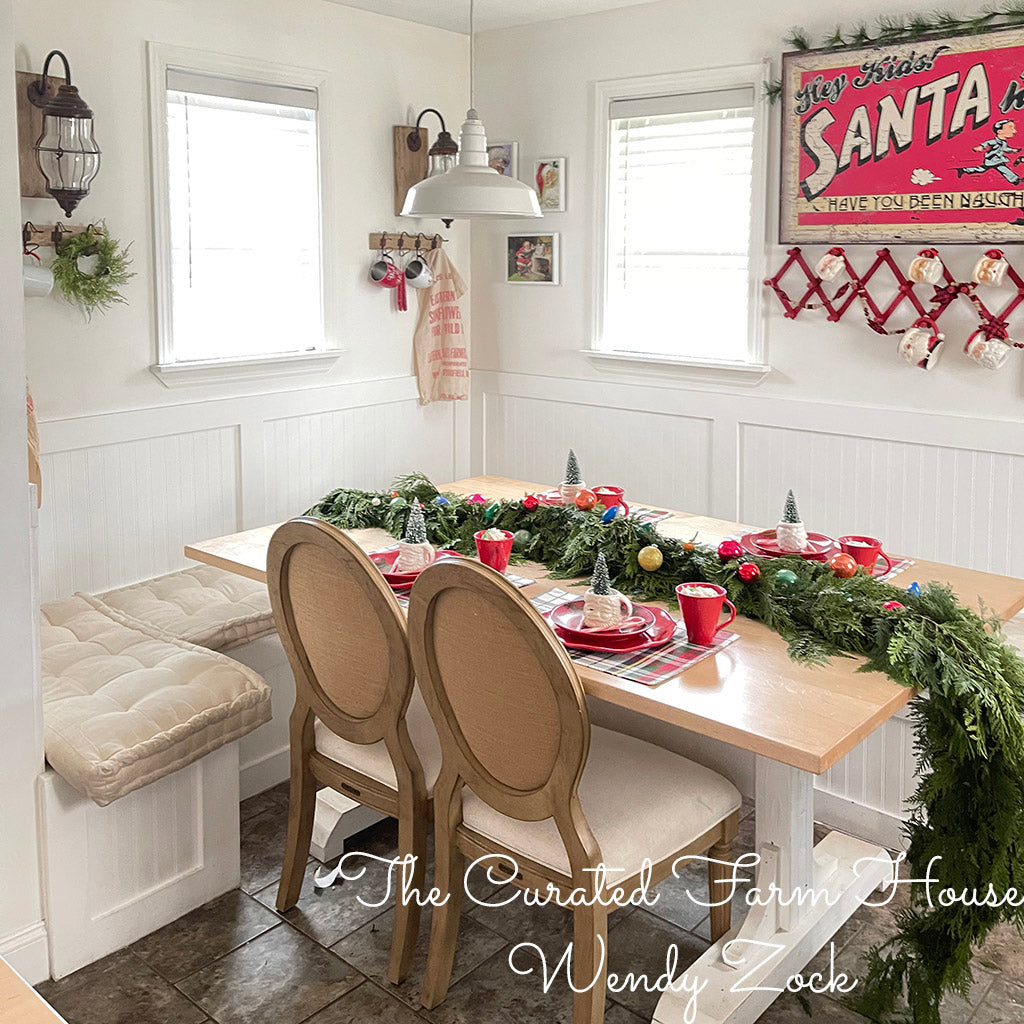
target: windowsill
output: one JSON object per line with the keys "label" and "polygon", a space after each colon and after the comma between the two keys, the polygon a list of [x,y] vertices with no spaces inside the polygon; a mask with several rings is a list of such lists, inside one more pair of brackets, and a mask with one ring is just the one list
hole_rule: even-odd
{"label": "windowsill", "polygon": [[581,353],[595,363],[606,364],[607,368],[635,372],[675,376],[699,381],[725,383],[751,387],[760,384],[771,371],[771,367],[766,364],[688,359],[664,355],[611,350],[583,349]]}
{"label": "windowsill", "polygon": [[344,353],[338,348],[322,351],[306,352],[248,357],[233,359],[199,360],[155,364],[149,367],[151,372],[165,387],[170,388],[227,381],[279,377],[283,375],[314,374],[327,371]]}

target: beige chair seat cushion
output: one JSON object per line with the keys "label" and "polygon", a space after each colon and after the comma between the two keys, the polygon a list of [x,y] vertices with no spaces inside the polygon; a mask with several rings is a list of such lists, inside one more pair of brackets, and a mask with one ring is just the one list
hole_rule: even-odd
{"label": "beige chair seat cushion", "polygon": [[103,805],[193,762],[271,720],[270,689],[256,673],[225,656],[169,637],[80,594],[65,601],[48,603],[41,608],[42,676],[45,753],[50,766],[78,791]]}
{"label": "beige chair seat cushion", "polygon": [[[590,752],[580,783],[579,794],[582,808],[597,841],[612,879],[637,872],[647,857],[654,863],[674,854],[740,807],[741,795],[731,782],[714,771],[667,750],[614,731],[592,727]],[[570,874],[569,862],[554,820],[523,822],[507,817],[487,805],[466,786],[463,791],[463,820],[467,827],[491,839],[508,850],[563,873]]]}
{"label": "beige chair seat cushion", "polygon": [[[349,742],[333,732],[318,719],[315,724],[315,745],[318,752],[392,788],[398,788],[393,764],[383,741],[373,744],[358,744]],[[417,686],[411,698],[406,718],[410,738],[421,760],[428,796],[432,794],[441,766],[441,753],[439,741],[428,711]]]}
{"label": "beige chair seat cushion", "polygon": [[182,570],[95,595],[95,599],[104,606],[186,642],[214,650],[225,651],[274,632],[275,627],[266,585],[208,565],[197,565]]}

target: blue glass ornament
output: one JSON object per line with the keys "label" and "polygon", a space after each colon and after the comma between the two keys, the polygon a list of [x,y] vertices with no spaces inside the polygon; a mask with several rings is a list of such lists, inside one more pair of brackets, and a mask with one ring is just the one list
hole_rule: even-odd
{"label": "blue glass ornament", "polygon": [[434,500],[434,504],[441,506],[446,506],[450,505],[450,501],[443,495],[439,494]]}
{"label": "blue glass ornament", "polygon": [[611,523],[617,516],[619,509],[619,505],[612,505],[602,514],[601,519],[603,523]]}
{"label": "blue glass ornament", "polygon": [[921,596],[921,589],[920,585],[917,581],[913,581],[905,590],[915,596]]}

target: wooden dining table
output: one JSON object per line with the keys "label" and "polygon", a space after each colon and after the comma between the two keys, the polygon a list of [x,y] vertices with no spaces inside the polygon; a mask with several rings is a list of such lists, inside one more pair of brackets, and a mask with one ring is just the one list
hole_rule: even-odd
{"label": "wooden dining table", "polygon": [[[718,741],[754,756],[756,889],[778,897],[752,909],[685,971],[688,977],[707,983],[699,998],[695,1024],[751,1024],[871,893],[893,875],[892,858],[882,847],[833,830],[815,845],[813,833],[814,781],[913,698],[915,693],[878,672],[860,672],[861,658],[839,658],[823,668],[793,662],[785,642],[766,625],[740,616],[732,626],[739,640],[653,686],[618,678],[611,670],[577,666],[587,694],[608,704]],[[1024,581],[917,559],[892,582],[936,581],[948,584],[962,601],[1008,620],[1024,607]],[[186,556],[249,578],[266,581],[266,550],[276,525],[187,545]],[[673,511],[655,526],[660,535],[712,543],[750,529],[742,524]],[[481,476],[442,485],[442,491],[466,495],[478,493],[489,499],[514,499],[546,489],[541,484],[495,476]],[[682,1024],[690,992],[664,992],[654,1015],[655,1024]],[[530,598],[552,588],[545,566],[528,563],[514,566],[515,573],[538,581],[522,591]],[[395,542],[382,530],[355,530],[352,534],[368,552]],[[557,581],[560,588],[581,593],[585,586]]]}

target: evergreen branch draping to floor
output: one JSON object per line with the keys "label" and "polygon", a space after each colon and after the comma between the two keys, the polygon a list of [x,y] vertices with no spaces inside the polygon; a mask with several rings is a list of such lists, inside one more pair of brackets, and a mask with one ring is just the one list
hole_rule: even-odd
{"label": "evergreen branch draping to floor", "polygon": [[[839,580],[826,565],[797,558],[721,560],[714,548],[660,536],[652,526],[619,517],[606,524],[599,513],[567,507],[441,494],[426,477],[416,474],[398,479],[389,493],[337,488],[306,512],[346,529],[378,527],[400,537],[412,502],[422,503],[432,544],[472,554],[474,532],[492,526],[518,532],[516,558],[542,562],[556,578],[589,576],[597,553],[604,553],[617,588],[638,598],[673,601],[676,583],[700,580],[723,585],[741,614],[765,623],[787,641],[794,660],[824,664],[832,656],[864,656],[864,669],[882,672],[902,685],[927,691],[911,703],[919,784],[906,828],[913,877],[923,879],[934,857],[936,885],[912,884],[910,905],[897,916],[898,933],[869,954],[867,978],[856,988],[858,1008],[875,1019],[938,1024],[940,1000],[949,992],[968,995],[973,952],[997,923],[1024,925],[1024,875],[1020,866],[1024,843],[1024,660],[1003,641],[998,619],[988,619],[959,604],[949,588],[932,582],[917,595],[864,575]],[[660,568],[646,572],[637,561],[640,549],[655,544],[664,555]],[[761,573],[745,583],[737,573],[740,560],[757,563]],[[939,889],[967,895],[945,907],[937,898]]]}

